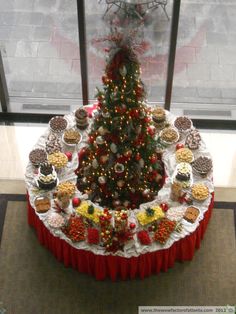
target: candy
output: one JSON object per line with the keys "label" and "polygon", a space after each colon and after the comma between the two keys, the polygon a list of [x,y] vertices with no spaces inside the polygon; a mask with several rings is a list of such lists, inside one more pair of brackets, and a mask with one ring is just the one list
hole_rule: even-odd
{"label": "candy", "polygon": [[55,132],[60,132],[66,129],[67,125],[67,123],[66,119],[63,119],[65,118],[58,116],[56,116],[52,118],[49,123],[51,130]]}
{"label": "candy", "polygon": [[46,151],[43,149],[35,149],[31,151],[29,155],[29,159],[32,164],[37,165],[46,161],[47,157]]}
{"label": "candy", "polygon": [[175,119],[174,126],[180,131],[185,131],[191,128],[192,126],[192,122],[188,117],[182,116],[183,117],[178,117]]}

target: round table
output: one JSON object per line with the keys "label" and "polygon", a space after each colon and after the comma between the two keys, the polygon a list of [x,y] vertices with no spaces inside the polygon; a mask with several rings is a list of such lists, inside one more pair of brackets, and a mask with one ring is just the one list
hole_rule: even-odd
{"label": "round table", "polygon": [[[202,208],[198,221],[193,225],[185,226],[184,232],[173,236],[168,243],[161,245],[153,244],[151,247],[139,245],[136,237],[133,246],[122,252],[111,253],[102,251],[101,247],[96,249],[96,246],[89,246],[88,244],[74,243],[61,232],[50,229],[40,214],[36,213],[34,206],[35,175],[33,166],[29,163],[26,170],[26,181],[28,200],[28,221],[29,225],[35,228],[39,242],[50,250],[59,261],[63,262],[66,267],[71,266],[80,272],[92,275],[98,280],[103,280],[107,277],[114,281],[119,277],[123,280],[138,277],[142,279],[152,274],[167,270],[174,265],[175,261],[187,261],[193,258],[195,250],[199,248],[208,224],[211,215],[214,202],[214,190],[212,180],[212,172],[205,180],[208,184],[211,193],[207,200],[198,206]],[[163,156],[167,178],[163,187],[159,192],[157,198],[158,203],[165,200],[170,190],[172,172],[170,170],[175,162],[173,158],[175,150],[175,143]],[[78,159],[79,151],[85,143],[85,139],[78,150],[73,154],[72,167],[67,168],[66,178],[62,172],[60,179],[61,181],[69,179],[76,181],[75,171],[78,166]],[[37,142],[35,148],[43,148],[45,145],[45,139],[49,133],[49,127]],[[69,122],[69,126],[73,126],[74,122],[74,114],[70,113],[67,118]],[[206,152],[205,143],[200,149],[200,153]],[[88,112],[91,114],[95,107],[88,107]],[[174,117],[170,113],[169,118],[169,122],[173,122]],[[88,136],[88,131],[84,131],[84,137]],[[131,214],[133,220],[135,213],[135,209]],[[196,182],[201,181],[201,178],[197,178]]]}

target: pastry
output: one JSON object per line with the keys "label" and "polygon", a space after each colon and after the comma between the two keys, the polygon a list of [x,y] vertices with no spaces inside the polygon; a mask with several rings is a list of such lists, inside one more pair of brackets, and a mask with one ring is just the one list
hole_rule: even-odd
{"label": "pastry", "polygon": [[209,194],[209,190],[207,186],[205,184],[201,183],[197,183],[193,185],[191,190],[192,196],[195,200],[199,201],[203,201],[208,198]]}
{"label": "pastry", "polygon": [[179,136],[178,131],[173,128],[166,128],[162,131],[161,132],[160,137],[162,141],[163,141],[168,144],[170,144],[174,143],[178,140]]}
{"label": "pastry", "polygon": [[66,165],[68,161],[68,159],[66,155],[60,152],[55,152],[55,153],[48,155],[48,162],[53,165],[56,169],[60,169],[66,166]]}
{"label": "pastry", "polygon": [[189,222],[192,223],[194,223],[199,215],[199,209],[193,206],[191,206],[187,208],[183,218]]}
{"label": "pastry", "polygon": [[185,162],[190,163],[192,162],[194,158],[193,154],[191,150],[187,148],[181,148],[177,150],[175,154],[176,156],[176,161],[179,162]]}
{"label": "pastry", "polygon": [[46,212],[50,209],[51,205],[50,200],[48,197],[40,196],[42,197],[37,197],[34,202],[35,208],[36,208],[36,212],[42,214],[40,213],[44,213]]}
{"label": "pastry", "polygon": [[69,129],[67,130],[66,130],[63,136],[63,139],[66,144],[78,144],[81,138],[81,135],[77,130]]}
{"label": "pastry", "polygon": [[59,192],[63,192],[67,193],[71,198],[73,196],[76,190],[76,188],[75,184],[69,181],[64,181],[66,182],[62,182],[58,185],[57,190]]}

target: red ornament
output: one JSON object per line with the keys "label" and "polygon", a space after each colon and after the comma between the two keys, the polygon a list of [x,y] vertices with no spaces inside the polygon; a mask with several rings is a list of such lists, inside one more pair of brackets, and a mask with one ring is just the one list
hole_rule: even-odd
{"label": "red ornament", "polygon": [[81,201],[79,198],[75,197],[72,199],[72,203],[73,207],[78,207],[80,205]]}
{"label": "red ornament", "polygon": [[79,163],[80,165],[86,155],[87,154],[87,150],[85,146],[84,148],[81,149],[78,155]]}
{"label": "red ornament", "polygon": [[138,162],[141,158],[141,157],[140,153],[137,153],[135,157],[135,158]]}
{"label": "red ornament", "polygon": [[178,143],[176,146],[176,150],[183,148],[184,148],[184,144]]}
{"label": "red ornament", "polygon": [[150,159],[151,163],[154,164],[155,164],[157,160],[157,156],[156,155],[152,155]]}
{"label": "red ornament", "polygon": [[72,153],[70,152],[65,152],[65,154],[67,157],[68,161],[71,161],[72,159]]}
{"label": "red ornament", "polygon": [[145,117],[144,120],[147,124],[148,123],[152,120],[148,117]]}
{"label": "red ornament", "polygon": [[90,135],[88,139],[88,142],[91,144],[93,144],[95,140],[94,136]]}
{"label": "red ornament", "polygon": [[161,203],[160,205],[161,209],[165,212],[167,211],[169,207],[168,208],[168,204],[164,203]]}
{"label": "red ornament", "polygon": [[149,135],[151,136],[155,135],[156,131],[155,127],[153,126],[149,126],[147,129]]}
{"label": "red ornament", "polygon": [[135,223],[130,223],[129,227],[131,228],[129,229],[135,229],[136,225]]}

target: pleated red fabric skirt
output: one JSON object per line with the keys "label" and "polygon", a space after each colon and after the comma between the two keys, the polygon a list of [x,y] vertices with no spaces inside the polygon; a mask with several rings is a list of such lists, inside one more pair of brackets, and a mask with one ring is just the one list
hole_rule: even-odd
{"label": "pleated red fabric skirt", "polygon": [[165,271],[174,266],[175,261],[188,261],[193,258],[195,250],[199,248],[211,216],[214,203],[214,192],[209,207],[198,227],[193,233],[174,243],[169,249],[165,249],[154,252],[143,254],[137,257],[126,258],[124,257],[108,255],[109,256],[96,255],[92,252],[75,248],[63,240],[53,235],[49,231],[38,217],[28,201],[28,224],[35,228],[39,242],[50,250],[59,261],[64,263],[66,267],[70,266],[82,273],[86,273],[93,276],[98,280],[103,280],[108,277],[113,281],[119,278],[123,280],[132,279],[138,277],[142,279],[151,275],[152,274],[157,274],[161,271]]}

